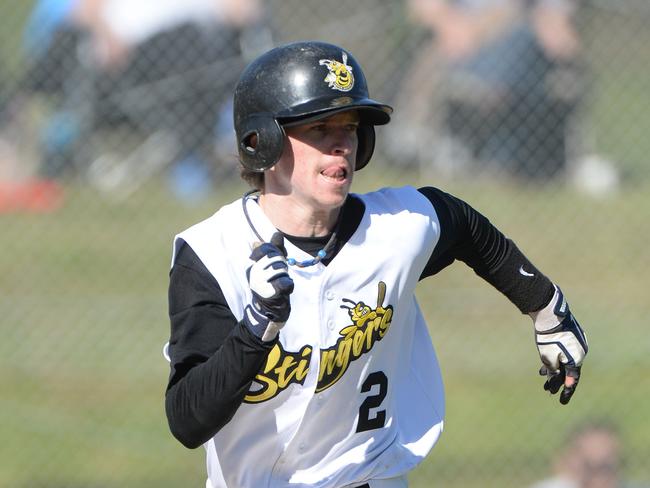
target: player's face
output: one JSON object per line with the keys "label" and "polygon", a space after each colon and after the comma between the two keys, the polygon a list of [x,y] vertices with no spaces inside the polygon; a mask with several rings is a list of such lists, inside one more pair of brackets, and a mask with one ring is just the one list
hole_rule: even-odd
{"label": "player's face", "polygon": [[284,151],[280,160],[266,175],[266,188],[281,194],[290,195],[301,203],[311,206],[316,211],[336,209],[342,205],[350,189],[352,183],[358,143],[357,138],[357,130],[359,123],[359,115],[355,110],[339,113],[323,119],[286,129],[287,138]]}

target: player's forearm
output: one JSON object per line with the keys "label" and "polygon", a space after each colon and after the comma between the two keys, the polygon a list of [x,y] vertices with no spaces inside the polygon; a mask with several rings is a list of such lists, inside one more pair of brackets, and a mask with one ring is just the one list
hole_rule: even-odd
{"label": "player's forearm", "polygon": [[229,338],[206,362],[194,366],[179,380],[172,384],[167,391],[165,405],[170,430],[177,439],[188,448],[196,448],[214,436],[232,417],[241,404],[250,386],[252,380],[259,371],[270,349],[276,342],[264,343],[254,336],[239,323]]}
{"label": "player's forearm", "polygon": [[256,375],[273,344],[264,344],[239,323],[230,310],[218,283],[191,248],[184,243],[180,248],[170,276],[169,301],[171,330],[169,351],[171,364],[171,373],[166,395],[166,410],[170,429],[176,438],[187,447],[194,448],[208,440],[228,422],[240,405],[252,379]]}
{"label": "player's forearm", "polygon": [[436,273],[456,260],[461,260],[503,294],[524,313],[539,310],[548,304],[554,294],[554,287],[550,280],[533,265],[514,244],[485,217],[465,202],[433,187],[420,188],[421,193],[429,199],[436,210],[440,221],[441,237],[423,273],[422,278]]}
{"label": "player's forearm", "polygon": [[492,269],[485,269],[475,270],[479,275],[502,293],[523,313],[530,313],[541,309],[549,303],[553,296],[555,289],[552,282],[541,272],[530,261],[517,247],[514,242],[508,240],[508,251],[496,264]]}
{"label": "player's forearm", "polygon": [[477,275],[481,277],[502,293],[523,313],[527,313],[538,310],[547,305],[553,296],[554,290],[552,282],[541,272],[534,265],[518,248],[513,241],[509,239],[486,218],[462,201],[462,210],[466,216],[468,228],[466,242],[460,247],[459,258],[473,269]]}

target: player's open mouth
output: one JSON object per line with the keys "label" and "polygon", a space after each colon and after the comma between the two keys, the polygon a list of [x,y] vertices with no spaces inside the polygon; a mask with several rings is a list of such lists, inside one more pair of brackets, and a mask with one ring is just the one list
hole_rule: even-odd
{"label": "player's open mouth", "polygon": [[322,171],[321,170],[321,175],[325,177],[326,179],[337,182],[342,182],[347,179],[348,171],[346,167],[342,166],[331,166]]}

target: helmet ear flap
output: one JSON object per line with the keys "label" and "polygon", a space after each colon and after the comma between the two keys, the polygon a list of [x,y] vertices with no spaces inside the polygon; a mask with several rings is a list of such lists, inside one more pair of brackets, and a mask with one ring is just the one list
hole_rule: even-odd
{"label": "helmet ear flap", "polygon": [[285,132],[276,119],[270,114],[253,114],[241,122],[240,135],[238,142],[238,149],[241,162],[246,169],[257,172],[262,172],[270,168],[275,165],[282,155],[283,149]]}
{"label": "helmet ear flap", "polygon": [[355,170],[359,170],[366,166],[371,158],[375,147],[375,139],[376,139],[374,126],[370,125],[360,125],[357,130],[358,145],[357,150]]}

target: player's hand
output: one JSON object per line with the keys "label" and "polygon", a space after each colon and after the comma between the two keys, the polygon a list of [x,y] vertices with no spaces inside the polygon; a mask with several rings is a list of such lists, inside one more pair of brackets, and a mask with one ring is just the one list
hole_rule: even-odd
{"label": "player's hand", "polygon": [[570,311],[567,303],[560,289],[556,287],[555,295],[549,304],[544,309],[530,314],[534,322],[537,346],[543,365],[539,374],[548,377],[543,388],[553,394],[557,393],[562,386],[564,386],[559,398],[562,404],[567,404],[575,392],[579,381],[582,363],[588,351],[588,343],[584,332]]}
{"label": "player's hand", "polygon": [[273,235],[270,243],[264,243],[254,249],[249,258],[256,262],[247,271],[247,276],[252,295],[252,303],[245,308],[243,322],[253,333],[264,341],[274,340],[289,317],[291,309],[290,304],[290,295],[293,291],[294,284],[288,273],[287,254],[283,244],[283,236],[279,232]]}

